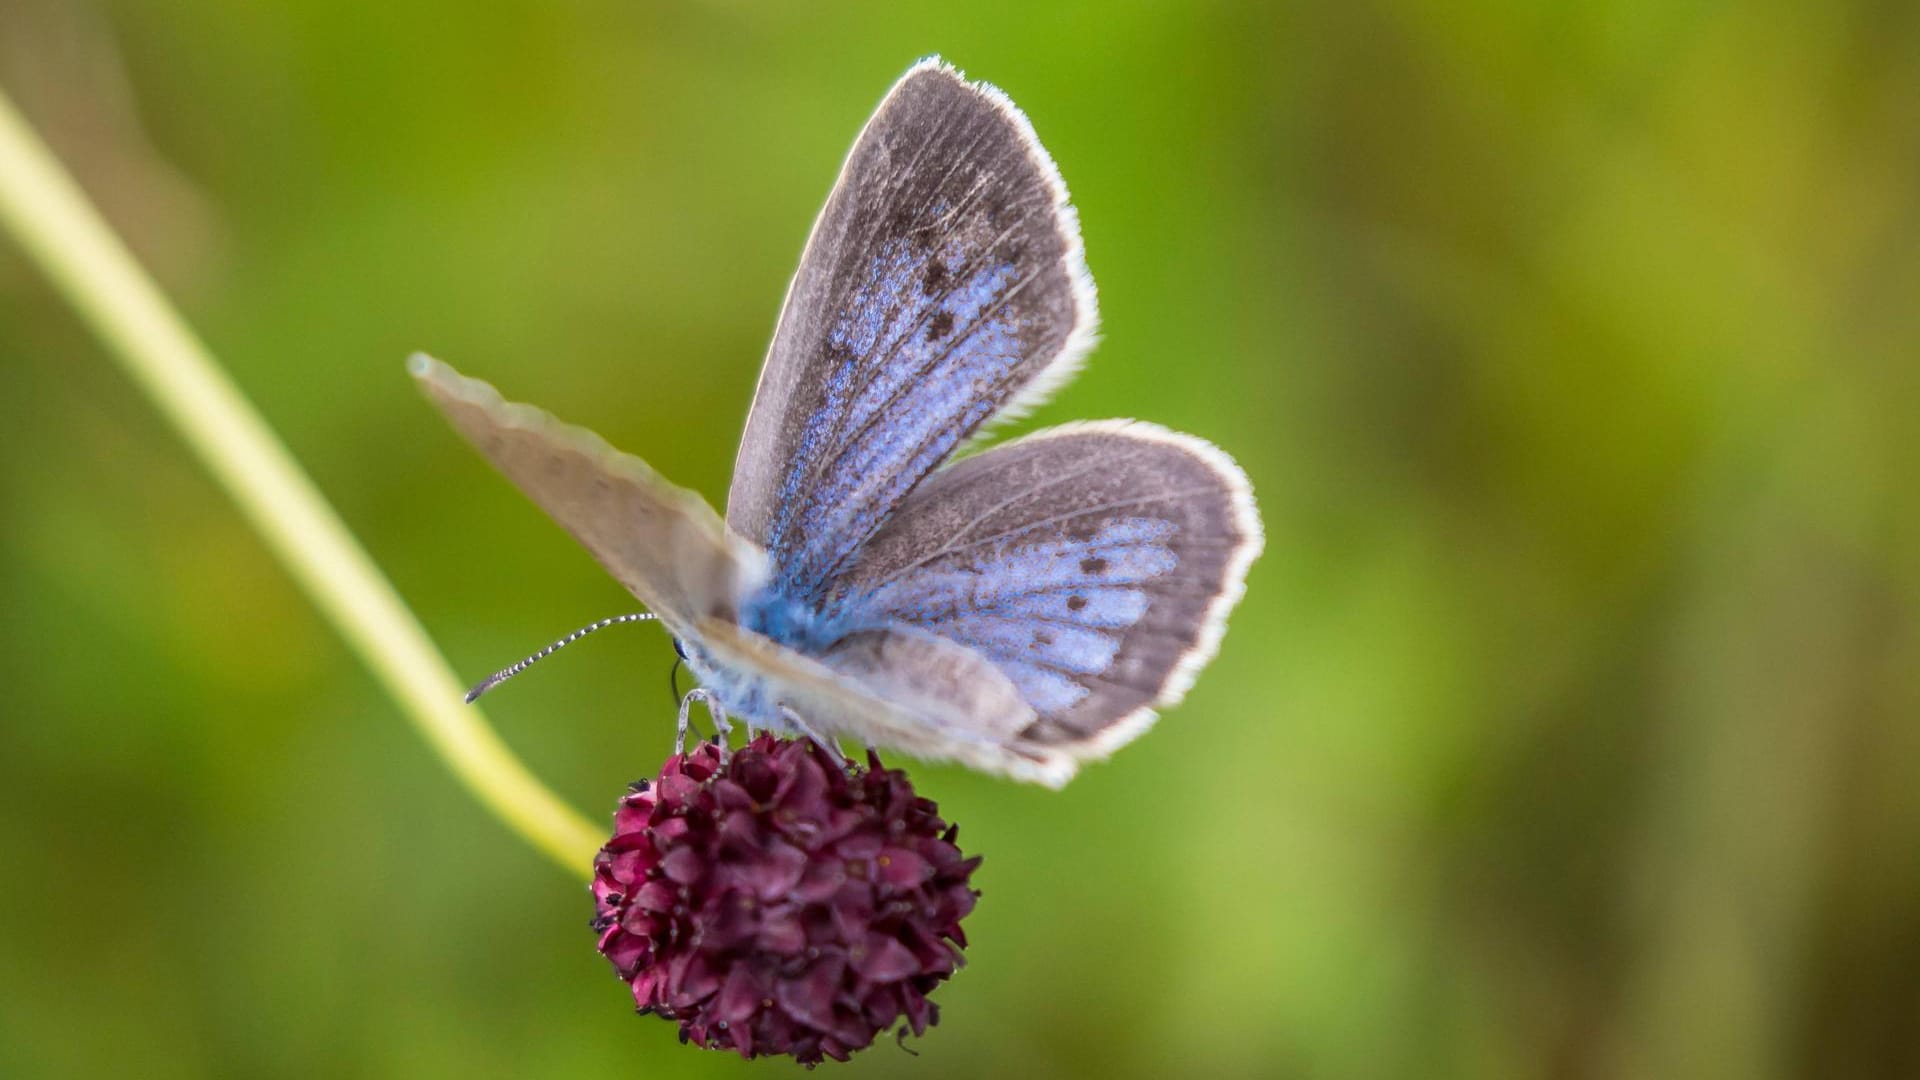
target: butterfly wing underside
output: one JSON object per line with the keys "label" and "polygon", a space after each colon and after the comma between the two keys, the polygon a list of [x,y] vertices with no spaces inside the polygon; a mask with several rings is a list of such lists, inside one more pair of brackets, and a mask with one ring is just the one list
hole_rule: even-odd
{"label": "butterfly wing underside", "polygon": [[636,457],[617,451],[591,431],[563,423],[533,406],[506,402],[490,384],[460,375],[448,365],[424,356],[415,356],[409,369],[426,395],[484,456],[580,543],[678,636],[685,636],[703,616],[731,617],[740,594],[760,577],[762,557],[752,546],[728,534],[723,522],[698,495],[671,484]]}
{"label": "butterfly wing underside", "polygon": [[[1145,423],[1116,421],[1064,425],[971,456],[933,475],[899,507],[836,583],[836,601],[858,621],[886,621],[945,639],[987,660],[1017,688],[1031,718],[1002,738],[1009,754],[1045,762],[1044,770],[1070,776],[1078,760],[1103,756],[1146,729],[1158,708],[1177,702],[1214,652],[1263,537],[1246,476],[1224,454],[1201,440]],[[838,646],[824,658],[831,667],[841,663]]]}
{"label": "butterfly wing underside", "polygon": [[918,64],[894,86],[858,138],[808,241],[783,309],[740,446],[727,512],[729,526],[769,553],[776,586],[793,599],[816,603],[825,597],[837,572],[908,492],[992,417],[1031,404],[1069,375],[1093,340],[1096,312],[1076,222],[1057,171],[1024,117],[1004,95],[934,60]]}
{"label": "butterfly wing underside", "polygon": [[887,747],[920,757],[958,761],[978,769],[1057,787],[1069,779],[1073,771],[1049,752],[1024,750],[1010,741],[1036,719],[1011,679],[976,651],[905,625],[865,631],[846,637],[824,656],[815,657],[790,649],[725,619],[707,618],[696,623],[693,637],[703,658],[735,671],[751,672],[757,685],[821,734],[853,737],[868,745]]}

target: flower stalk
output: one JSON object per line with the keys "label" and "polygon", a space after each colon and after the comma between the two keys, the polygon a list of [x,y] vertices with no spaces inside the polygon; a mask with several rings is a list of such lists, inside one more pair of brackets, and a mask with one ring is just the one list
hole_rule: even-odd
{"label": "flower stalk", "polygon": [[8,99],[0,92],[0,221],[179,433],[312,600],[372,671],[431,749],[480,802],[520,836],[574,874],[589,876],[602,834],[529,773],[475,708],[462,704],[464,687],[416,618],[281,442],[220,367]]}

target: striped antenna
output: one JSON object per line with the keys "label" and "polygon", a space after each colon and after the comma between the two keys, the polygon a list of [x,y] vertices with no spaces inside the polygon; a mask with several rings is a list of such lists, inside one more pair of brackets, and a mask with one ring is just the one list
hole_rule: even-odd
{"label": "striped antenna", "polygon": [[532,665],[593,632],[618,624],[655,620],[657,616],[650,613],[630,613],[607,618],[585,626],[514,664],[491,675],[474,686],[465,696],[465,702],[471,704],[495,687],[519,674]]}

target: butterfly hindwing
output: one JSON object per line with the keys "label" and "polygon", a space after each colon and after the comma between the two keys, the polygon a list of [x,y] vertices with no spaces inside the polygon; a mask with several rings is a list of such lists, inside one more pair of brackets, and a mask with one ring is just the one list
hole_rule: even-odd
{"label": "butterfly hindwing", "polygon": [[1215,648],[1261,542],[1260,526],[1245,476],[1226,456],[1203,441],[1141,422],[1073,424],[1037,433],[960,461],[930,478],[901,505],[836,583],[836,601],[853,622],[892,620],[946,638],[987,658],[1017,686],[1036,718],[1010,741],[1015,749],[1076,759],[1102,755],[1146,729],[1155,708],[1176,702]]}
{"label": "butterfly hindwing", "polygon": [[1057,172],[1023,115],[997,90],[965,79],[937,60],[920,63],[895,85],[857,140],[809,240],[786,300],[741,444],[728,505],[728,524],[770,553],[777,587],[794,600],[819,602],[837,571],[907,493],[995,414],[1030,403],[1066,376],[1092,341],[1096,313],[1075,219]]}
{"label": "butterfly hindwing", "polygon": [[751,706],[760,699],[776,701],[821,735],[851,738],[870,746],[884,746],[924,758],[959,761],[974,768],[1057,787],[1073,775],[1073,763],[1050,749],[1018,746],[1018,734],[1032,726],[1036,716],[1012,680],[980,653],[932,633],[899,623],[851,633],[818,656],[801,653],[726,620],[706,619],[698,622],[689,641],[689,664],[732,692],[728,707]]}
{"label": "butterfly hindwing", "polygon": [[480,452],[576,539],[613,575],[678,635],[684,635],[701,615],[731,616],[738,597],[763,575],[761,553],[729,534],[717,514],[697,495],[671,484],[636,457],[617,451],[591,431],[561,422],[533,406],[506,402],[490,384],[461,375],[445,364],[422,355],[410,361],[410,370],[427,396]]}

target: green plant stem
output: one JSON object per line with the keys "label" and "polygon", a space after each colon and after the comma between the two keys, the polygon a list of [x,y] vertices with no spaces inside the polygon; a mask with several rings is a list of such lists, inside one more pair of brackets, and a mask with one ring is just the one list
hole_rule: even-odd
{"label": "green plant stem", "polygon": [[240,393],[8,99],[0,92],[0,219],[166,416],[325,615],[360,655],[437,755],[479,801],[522,837],[574,874],[587,875],[602,834],[560,800],[525,768],[473,707],[462,704],[463,687],[415,617],[266,423]]}

